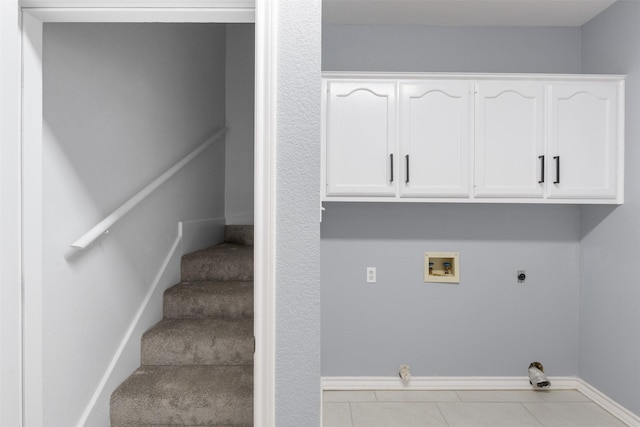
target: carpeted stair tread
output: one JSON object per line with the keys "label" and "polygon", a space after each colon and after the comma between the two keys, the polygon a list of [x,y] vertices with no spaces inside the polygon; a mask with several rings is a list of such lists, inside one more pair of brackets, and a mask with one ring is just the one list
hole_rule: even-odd
{"label": "carpeted stair tread", "polygon": [[216,365],[220,366],[245,365],[252,365],[254,345],[253,340],[253,319],[249,318],[227,319],[203,318],[193,319],[164,319],[146,332],[142,338],[142,365]]}
{"label": "carpeted stair tread", "polygon": [[183,281],[249,281],[253,280],[253,247],[228,243],[222,243],[209,248],[187,254],[182,257],[181,270],[181,276]]}
{"label": "carpeted stair tread", "polygon": [[253,353],[254,349],[253,326],[253,226],[226,226],[225,231],[225,242],[203,250],[184,255],[181,264],[182,282],[166,290],[164,294],[164,318],[142,336],[142,365],[112,393],[110,414],[112,427],[212,426],[247,427],[253,425]]}
{"label": "carpeted stair tread", "polygon": [[183,282],[166,290],[164,294],[164,318],[194,318],[207,317],[230,318],[253,318],[254,309],[253,302],[253,282],[238,282],[234,281],[224,282]]}
{"label": "carpeted stair tread", "polygon": [[224,241],[228,243],[232,243],[240,245],[253,246],[254,229],[254,225],[226,225],[225,230]]}
{"label": "carpeted stair tread", "polygon": [[253,422],[253,366],[143,366],[138,369],[114,391],[111,397],[111,427],[151,425],[251,426]]}

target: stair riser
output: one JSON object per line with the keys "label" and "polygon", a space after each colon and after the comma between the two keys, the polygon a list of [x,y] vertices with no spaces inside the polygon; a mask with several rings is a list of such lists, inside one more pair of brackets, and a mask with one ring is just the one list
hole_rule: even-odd
{"label": "stair riser", "polygon": [[253,225],[227,225],[225,229],[225,242],[248,246],[253,246],[254,240],[254,229]]}
{"label": "stair riser", "polygon": [[171,406],[171,399],[155,403],[155,409],[152,414],[145,414],[148,403],[143,399],[124,403],[122,410],[118,402],[111,401],[114,413],[124,410],[137,413],[139,421],[135,422],[115,419],[111,421],[111,427],[158,426],[231,426],[235,427],[248,426],[253,426],[252,399],[239,399],[235,398],[231,407],[227,398],[209,402],[215,409],[205,408],[185,408],[184,410],[174,411],[167,407]]}
{"label": "stair riser", "polygon": [[229,321],[214,321],[207,319],[187,320],[183,319],[179,320],[165,319],[153,328],[146,332],[142,338],[142,365],[216,365],[220,366],[253,365],[253,326],[251,320]]}
{"label": "stair riser", "polygon": [[253,391],[252,367],[154,367],[139,367],[111,396],[111,426],[170,425],[188,425],[231,426],[252,425]]}
{"label": "stair riser", "polygon": [[164,344],[160,341],[147,341],[143,343],[141,363],[144,365],[209,365],[226,366],[253,365],[253,339],[247,339],[243,340],[235,339],[221,339],[216,341],[214,345],[190,344],[183,345],[173,342]]}
{"label": "stair riser", "polygon": [[253,274],[253,269],[225,269],[222,267],[207,269],[212,266],[209,265],[195,272],[183,269],[181,275],[183,281],[195,282],[198,281],[252,281],[254,277]]}
{"label": "stair riser", "polygon": [[252,281],[254,272],[252,248],[238,246],[234,247],[229,245],[222,246],[225,250],[220,249],[213,253],[205,251],[183,256],[181,267],[181,276],[183,281]]}
{"label": "stair riser", "polygon": [[171,288],[164,293],[164,317],[169,319],[184,318],[206,318],[204,317],[235,319],[241,318],[252,319],[254,314],[253,295],[253,284],[249,282],[231,282],[227,283],[185,283]]}
{"label": "stair riser", "polygon": [[242,307],[226,307],[222,304],[208,305],[204,304],[187,308],[175,301],[165,304],[165,317],[173,319],[178,318],[201,318],[205,317],[216,318],[236,318],[253,319],[253,305]]}
{"label": "stair riser", "polygon": [[[142,425],[122,424],[113,424],[112,422],[111,427],[176,427],[180,426],[176,424],[146,424]],[[223,427],[253,427],[253,423],[249,424],[234,424],[231,426],[220,426]],[[209,427],[200,425],[198,426],[192,426],[195,427]]]}

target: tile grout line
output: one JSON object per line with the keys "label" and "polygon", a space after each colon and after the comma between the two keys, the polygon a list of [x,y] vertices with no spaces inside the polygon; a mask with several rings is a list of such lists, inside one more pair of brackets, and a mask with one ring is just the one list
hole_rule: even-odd
{"label": "tile grout line", "polygon": [[[450,427],[450,425],[445,415],[440,406],[440,403],[442,402],[438,402],[437,401],[436,406],[442,417],[447,427]],[[457,393],[456,394],[457,396]]]}
{"label": "tile grout line", "polygon": [[529,403],[527,402],[519,402],[521,406],[525,409],[526,412],[530,414],[533,418],[540,426],[545,427],[545,426],[542,421],[537,418],[527,407],[524,403]]}
{"label": "tile grout line", "polygon": [[351,427],[354,427],[353,412],[352,407],[352,403],[354,402],[349,401],[349,411]]}
{"label": "tile grout line", "polygon": [[530,415],[539,427],[544,427],[547,425],[532,412],[527,406],[527,404],[538,404],[555,403],[560,404],[583,403],[589,403],[601,409],[615,420],[621,423],[621,420],[599,405],[583,393],[577,392],[587,400],[568,397],[561,400],[550,399],[532,400],[528,400],[526,395],[519,400],[504,399],[495,401],[485,401],[479,400],[465,401],[461,395],[460,392],[465,390],[452,390],[457,400],[449,400],[445,401],[433,400],[412,400],[411,397],[407,400],[393,400],[393,395],[390,400],[384,400],[383,393],[388,390],[371,390],[373,394],[374,399],[365,401],[355,400],[348,400],[350,425],[354,427],[355,423],[353,407],[354,403],[400,403],[406,404],[417,403],[434,403],[446,426],[450,427],[450,423],[442,409],[441,405],[448,403],[462,404],[467,403],[473,403],[486,405],[503,403],[516,403],[523,407],[526,413]]}

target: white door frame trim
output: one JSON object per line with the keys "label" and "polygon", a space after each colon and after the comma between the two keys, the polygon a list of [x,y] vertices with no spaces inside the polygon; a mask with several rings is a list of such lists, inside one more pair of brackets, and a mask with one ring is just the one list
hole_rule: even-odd
{"label": "white door frame trim", "polygon": [[40,226],[42,218],[41,193],[42,120],[42,22],[255,22],[255,159],[254,163],[255,271],[255,324],[256,349],[254,357],[254,426],[275,426],[275,227],[276,205],[275,189],[276,93],[276,44],[275,0],[256,0],[255,11],[246,5],[254,1],[242,1],[239,8],[229,7],[229,0],[204,0],[187,2],[188,7],[175,7],[181,3],[164,0],[133,0],[126,3],[132,7],[122,7],[122,2],[118,0],[83,2],[84,7],[76,7],[80,2],[51,0],[33,1],[22,2],[23,32],[23,48],[22,67],[24,90],[22,96],[22,120],[24,124],[22,178],[23,205],[22,210],[23,232],[22,238],[23,310],[23,391],[22,426],[43,426],[42,329],[42,276],[41,265],[42,239]]}
{"label": "white door frame trim", "polygon": [[254,337],[256,341],[254,357],[254,426],[275,427],[275,364],[276,262],[276,126],[277,84],[276,61],[277,43],[276,4],[278,0],[256,0],[255,9],[255,80],[254,193]]}
{"label": "white door frame trim", "polygon": [[8,1],[0,1],[0,195],[0,275],[0,425],[15,426],[22,426],[23,385],[22,374],[22,346],[21,247],[21,162],[21,35],[20,12],[18,0]]}
{"label": "white door frame trim", "polygon": [[23,11],[22,18],[22,120],[23,126],[22,143],[22,172],[22,289],[23,377],[23,422],[25,426],[43,426],[43,319],[42,250],[43,246],[42,231],[42,182],[43,104],[42,69],[42,46],[43,22]]}

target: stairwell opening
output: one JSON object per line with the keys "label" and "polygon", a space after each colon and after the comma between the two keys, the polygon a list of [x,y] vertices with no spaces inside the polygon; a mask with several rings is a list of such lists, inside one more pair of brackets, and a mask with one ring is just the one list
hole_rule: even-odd
{"label": "stairwell opening", "polygon": [[[118,384],[140,364],[140,333],[162,318],[162,291],[180,281],[180,251],[178,221],[223,220],[231,224],[253,224],[254,76],[254,24],[44,23],[43,34],[42,254],[43,293],[42,298],[43,418],[53,425],[102,425],[109,420],[109,397]],[[76,254],[67,247],[80,234],[204,140],[213,131],[226,124],[230,128],[223,144],[213,145],[131,213],[84,253]],[[253,325],[245,318],[242,331]]]}

